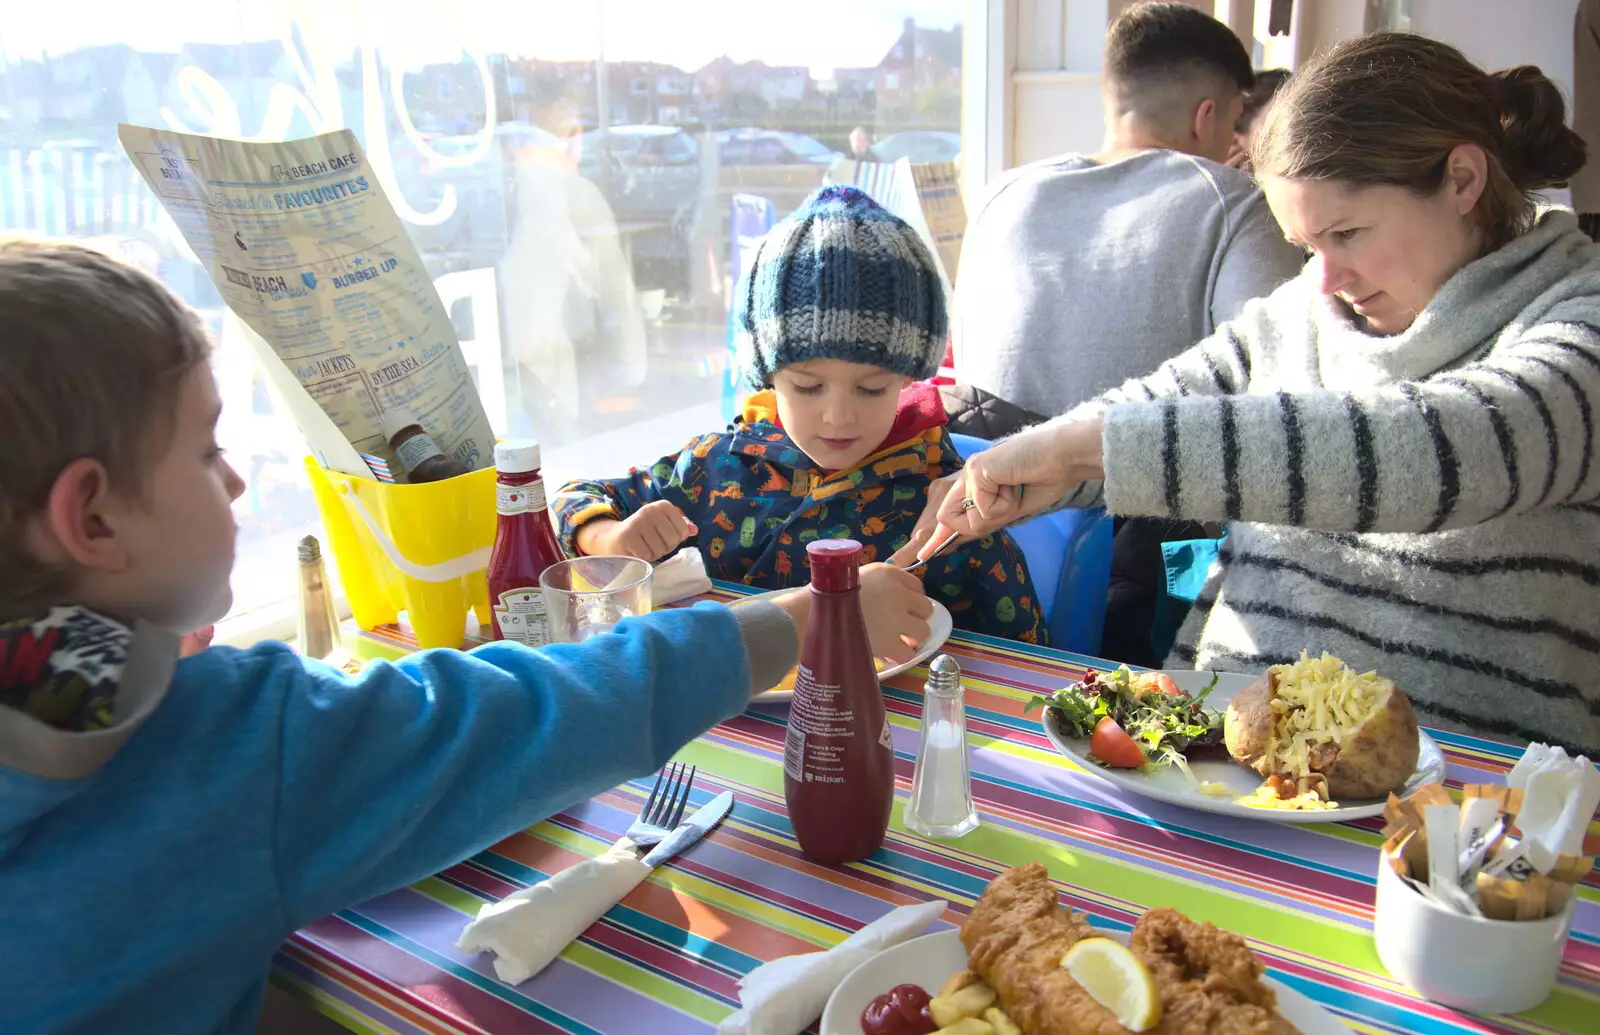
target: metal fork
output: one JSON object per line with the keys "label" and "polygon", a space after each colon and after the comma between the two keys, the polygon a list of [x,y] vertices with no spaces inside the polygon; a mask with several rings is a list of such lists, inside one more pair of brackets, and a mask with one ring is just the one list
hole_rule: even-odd
{"label": "metal fork", "polygon": [[670,763],[659,774],[650,795],[635,821],[626,832],[626,836],[636,845],[643,847],[658,844],[681,822],[689,800],[689,792],[697,772],[697,767],[686,766],[682,763]]}
{"label": "metal fork", "polygon": [[960,537],[961,533],[953,530],[945,540],[941,542],[928,557],[919,559],[906,566],[903,570],[907,572],[914,572],[923,567],[933,560],[944,554]]}

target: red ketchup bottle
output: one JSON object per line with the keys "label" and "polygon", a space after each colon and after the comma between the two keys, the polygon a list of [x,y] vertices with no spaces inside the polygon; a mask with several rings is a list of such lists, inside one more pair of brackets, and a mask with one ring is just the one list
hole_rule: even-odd
{"label": "red ketchup bottle", "polygon": [[785,742],[785,795],[791,822],[803,854],[821,863],[841,863],[864,859],[880,846],[890,821],[894,795],[893,749],[860,599],[861,544],[851,540],[821,540],[807,545],[811,576],[812,608],[806,638],[802,647]]}
{"label": "red ketchup bottle", "polygon": [[541,461],[539,444],[530,440],[507,440],[495,445],[498,524],[487,575],[491,605],[494,639],[515,641],[537,648],[551,642],[545,605],[540,586],[543,572],[564,557],[548,518],[546,495],[540,472]]}

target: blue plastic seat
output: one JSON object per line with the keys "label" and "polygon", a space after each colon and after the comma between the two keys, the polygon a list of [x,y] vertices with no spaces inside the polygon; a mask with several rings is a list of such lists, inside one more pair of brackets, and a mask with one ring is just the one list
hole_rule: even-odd
{"label": "blue plastic seat", "polygon": [[[1037,517],[1007,528],[1025,556],[1054,648],[1081,654],[1096,655],[1101,645],[1111,566],[1112,520],[1104,510],[1074,510],[1068,509]],[[992,446],[989,440],[954,433],[950,438],[963,459]]]}

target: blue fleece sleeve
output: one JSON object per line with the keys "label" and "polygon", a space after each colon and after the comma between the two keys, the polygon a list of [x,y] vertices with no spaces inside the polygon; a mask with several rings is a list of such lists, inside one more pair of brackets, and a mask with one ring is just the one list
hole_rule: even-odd
{"label": "blue fleece sleeve", "polygon": [[740,625],[725,607],[704,604],[623,621],[614,634],[534,651],[512,643],[491,643],[467,653],[445,650],[421,652],[395,663],[377,662],[353,679],[327,666],[309,666],[287,691],[282,710],[281,772],[275,844],[284,908],[293,927],[434,873],[586,797],[659,768],[687,741],[745,707],[752,679]]}

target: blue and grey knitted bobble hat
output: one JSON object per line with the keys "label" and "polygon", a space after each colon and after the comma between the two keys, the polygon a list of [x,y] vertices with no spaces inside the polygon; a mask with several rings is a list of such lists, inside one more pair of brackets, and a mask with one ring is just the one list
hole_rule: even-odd
{"label": "blue and grey knitted bobble hat", "polygon": [[933,258],[914,229],[859,190],[848,186],[829,186],[817,191],[759,242],[751,270],[739,283],[733,312],[740,369],[745,382],[755,390],[767,386],[776,370],[794,363],[826,358],[880,366],[919,380],[935,375],[944,353],[948,323],[943,287]]}

